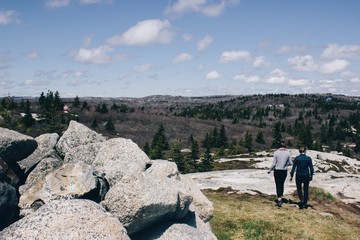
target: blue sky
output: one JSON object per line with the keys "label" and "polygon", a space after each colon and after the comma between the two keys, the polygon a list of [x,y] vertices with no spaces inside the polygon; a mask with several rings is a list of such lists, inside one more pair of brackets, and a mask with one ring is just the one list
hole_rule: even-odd
{"label": "blue sky", "polygon": [[26,96],[39,96],[41,92],[59,91],[61,97],[86,96],[123,97],[140,97],[159,94],[176,96],[239,95],[275,93],[331,93],[360,96],[360,1],[353,0],[185,0],[43,0],[0,0],[0,97],[9,95]]}

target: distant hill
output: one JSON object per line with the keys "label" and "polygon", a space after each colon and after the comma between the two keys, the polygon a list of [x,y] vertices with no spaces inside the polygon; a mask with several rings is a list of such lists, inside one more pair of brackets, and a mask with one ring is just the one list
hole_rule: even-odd
{"label": "distant hill", "polygon": [[[351,96],[327,94],[304,94],[298,95],[276,94],[241,96],[233,96],[229,95],[219,96],[189,97],[158,95],[139,98],[103,98],[95,97],[71,98],[61,98],[57,95],[50,92],[36,98],[7,97],[1,98],[0,115],[0,126],[13,129],[35,137],[44,132],[56,131],[60,133],[64,131],[69,121],[74,119],[107,136],[112,137],[119,136],[132,139],[142,148],[147,144],[151,142],[160,124],[164,126],[166,137],[170,144],[170,149],[174,142],[180,143],[182,148],[190,148],[188,141],[191,134],[199,143],[200,149],[203,152],[202,143],[207,135],[224,126],[228,140],[227,147],[236,152],[245,152],[249,150],[265,150],[274,147],[274,140],[280,137],[288,142],[290,146],[306,145],[311,149],[328,151],[335,150],[359,158],[360,138],[360,98]],[[37,122],[30,126],[24,126],[20,113],[25,111],[27,99],[30,103],[30,112],[43,116],[45,120]],[[60,101],[49,114],[39,102],[42,97],[56,99],[56,95]],[[105,124],[110,120],[114,127],[109,130]],[[263,136],[263,141],[256,141],[259,134]],[[246,135],[251,146],[245,144]],[[63,110],[64,105],[68,107],[66,114]]]}

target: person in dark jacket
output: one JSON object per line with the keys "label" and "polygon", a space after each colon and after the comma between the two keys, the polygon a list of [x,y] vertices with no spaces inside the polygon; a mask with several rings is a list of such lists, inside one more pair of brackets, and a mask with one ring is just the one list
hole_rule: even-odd
{"label": "person in dark jacket", "polygon": [[273,161],[273,162],[268,172],[269,174],[273,169],[274,171],[274,176],[276,187],[277,198],[276,199],[276,203],[278,207],[281,207],[283,199],[284,188],[284,184],[287,176],[287,169],[292,163],[291,155],[287,148],[286,147],[285,142],[282,141],[280,144],[280,148],[274,152]]}
{"label": "person in dark jacket", "polygon": [[300,209],[307,208],[308,194],[308,190],[310,181],[312,181],[313,173],[314,175],[314,170],[312,162],[312,159],[308,156],[306,154],[306,148],[301,146],[299,150],[300,154],[294,159],[294,163],[292,167],[290,181],[292,181],[295,172],[296,170],[296,181],[297,193],[300,201],[299,206]]}

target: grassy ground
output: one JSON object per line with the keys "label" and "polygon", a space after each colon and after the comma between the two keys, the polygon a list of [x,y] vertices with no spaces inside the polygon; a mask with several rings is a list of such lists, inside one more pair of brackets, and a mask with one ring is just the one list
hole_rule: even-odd
{"label": "grassy ground", "polygon": [[349,240],[360,240],[360,209],[354,205],[345,204],[335,199],[334,197],[320,189],[315,188],[311,188],[309,204],[310,208],[301,210],[297,208],[295,202],[297,199],[295,195],[284,196],[290,202],[284,203],[281,208],[275,207],[274,196],[262,195],[253,196],[246,194],[237,194],[229,189],[221,189],[217,191],[212,191],[208,190],[204,191],[205,195],[214,203],[215,211],[211,224],[214,233],[219,240],[234,239],[247,239],[256,240],[267,239],[279,240],[283,239],[330,240],[344,239]]}

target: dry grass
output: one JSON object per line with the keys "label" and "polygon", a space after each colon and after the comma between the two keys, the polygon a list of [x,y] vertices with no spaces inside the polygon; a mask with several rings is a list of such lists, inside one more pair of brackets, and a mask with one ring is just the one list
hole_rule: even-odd
{"label": "dry grass", "polygon": [[[341,239],[354,240],[359,239],[360,233],[360,209],[353,205],[347,205],[332,198],[321,190],[317,189],[311,189],[310,198],[310,208],[301,210],[297,208],[295,203],[284,203],[282,208],[277,208],[273,200],[274,196],[261,195],[253,196],[246,194],[229,194],[230,189],[224,189],[217,191],[204,191],[205,195],[214,203],[215,209],[214,217],[211,221],[212,229],[219,240],[232,239],[297,239],[332,240]],[[285,198],[295,201],[296,197],[292,195]],[[321,213],[329,213],[333,216],[322,216]]]}

